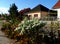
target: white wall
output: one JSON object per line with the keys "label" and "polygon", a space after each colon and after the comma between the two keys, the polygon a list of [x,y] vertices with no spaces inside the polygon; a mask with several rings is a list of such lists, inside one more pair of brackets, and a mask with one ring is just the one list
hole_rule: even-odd
{"label": "white wall", "polygon": [[52,9],[54,10],[57,10],[57,17],[59,21],[60,19],[60,8],[56,9]]}
{"label": "white wall", "polygon": [[38,14],[38,17],[36,18],[40,19],[41,17],[41,13],[40,12],[36,12],[34,13],[28,13],[28,17],[29,15],[33,16],[31,17],[34,18],[34,14]]}

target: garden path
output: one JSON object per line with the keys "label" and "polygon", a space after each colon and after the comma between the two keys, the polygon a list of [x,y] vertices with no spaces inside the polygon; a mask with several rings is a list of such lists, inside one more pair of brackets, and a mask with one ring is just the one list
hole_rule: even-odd
{"label": "garden path", "polygon": [[0,23],[0,44],[14,44],[10,41],[11,40],[7,38],[5,34],[1,31],[2,24],[2,20]]}

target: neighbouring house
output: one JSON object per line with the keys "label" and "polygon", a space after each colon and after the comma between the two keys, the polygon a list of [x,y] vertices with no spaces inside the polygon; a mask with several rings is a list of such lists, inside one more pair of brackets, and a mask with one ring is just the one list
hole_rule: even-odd
{"label": "neighbouring house", "polygon": [[[44,20],[48,20],[53,19],[57,19],[57,11],[48,9],[48,8],[40,4],[38,5],[32,9],[28,8],[24,9],[18,12],[22,15],[28,17],[28,19],[39,18],[37,19]],[[53,18],[52,19],[52,17],[53,17]]]}
{"label": "neighbouring house", "polygon": [[57,20],[57,11],[55,10],[49,10],[49,15],[48,19],[50,17],[51,20]]}
{"label": "neighbouring house", "polygon": [[49,13],[48,14],[49,10],[49,9],[40,4],[41,5],[38,5],[29,11],[30,12],[25,13],[26,16],[27,14],[29,19],[36,18],[40,19],[44,17],[47,17]]}
{"label": "neighbouring house", "polygon": [[57,11],[51,10],[44,6],[40,4],[38,5],[32,9],[30,11],[25,13],[26,16],[27,14],[29,19],[36,18],[41,19],[44,20],[42,19],[48,20],[49,18],[49,21],[52,16],[56,19],[57,17],[56,18],[57,14]]}
{"label": "neighbouring house", "polygon": [[32,9],[28,8],[25,8],[21,10],[20,9],[19,13],[21,17],[28,17],[28,15],[24,15],[24,13],[26,13],[30,11]]}
{"label": "neighbouring house", "polygon": [[53,10],[57,10],[57,17],[59,21],[60,19],[60,0],[58,0],[58,2],[53,6]]}
{"label": "neighbouring house", "polygon": [[28,8],[25,8],[21,10],[20,9],[19,14],[23,15],[25,13],[30,11],[32,9]]}

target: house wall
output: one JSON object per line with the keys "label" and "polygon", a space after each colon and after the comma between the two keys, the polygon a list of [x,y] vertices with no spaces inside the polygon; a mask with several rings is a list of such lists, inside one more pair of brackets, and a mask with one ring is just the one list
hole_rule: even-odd
{"label": "house wall", "polygon": [[57,17],[59,21],[60,19],[60,8],[56,8],[58,9],[54,9],[52,10],[57,10]]}
{"label": "house wall", "polygon": [[45,17],[49,16],[48,15],[48,12],[43,11],[41,12],[37,12],[25,13],[25,15],[29,15],[27,16],[31,15],[31,19],[35,17],[33,16],[36,14],[38,14],[38,18],[37,16],[38,19]]}
{"label": "house wall", "polygon": [[38,14],[38,17],[36,18],[40,19],[41,17],[41,12],[34,12],[30,13],[27,13],[28,16],[31,15],[31,18],[34,18],[34,15],[37,14]]}
{"label": "house wall", "polygon": [[48,12],[42,11],[41,14],[42,19],[44,17],[46,17],[50,14]]}

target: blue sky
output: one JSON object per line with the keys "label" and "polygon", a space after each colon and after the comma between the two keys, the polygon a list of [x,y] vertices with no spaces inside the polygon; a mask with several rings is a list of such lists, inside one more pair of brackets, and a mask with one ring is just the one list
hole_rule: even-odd
{"label": "blue sky", "polygon": [[2,13],[8,13],[8,10],[10,6],[10,4],[15,3],[18,8],[18,10],[20,10],[26,8],[33,8],[39,4],[41,4],[45,6],[50,9],[52,9],[53,5],[55,5],[55,3],[59,0],[0,0],[0,13],[4,12]]}

